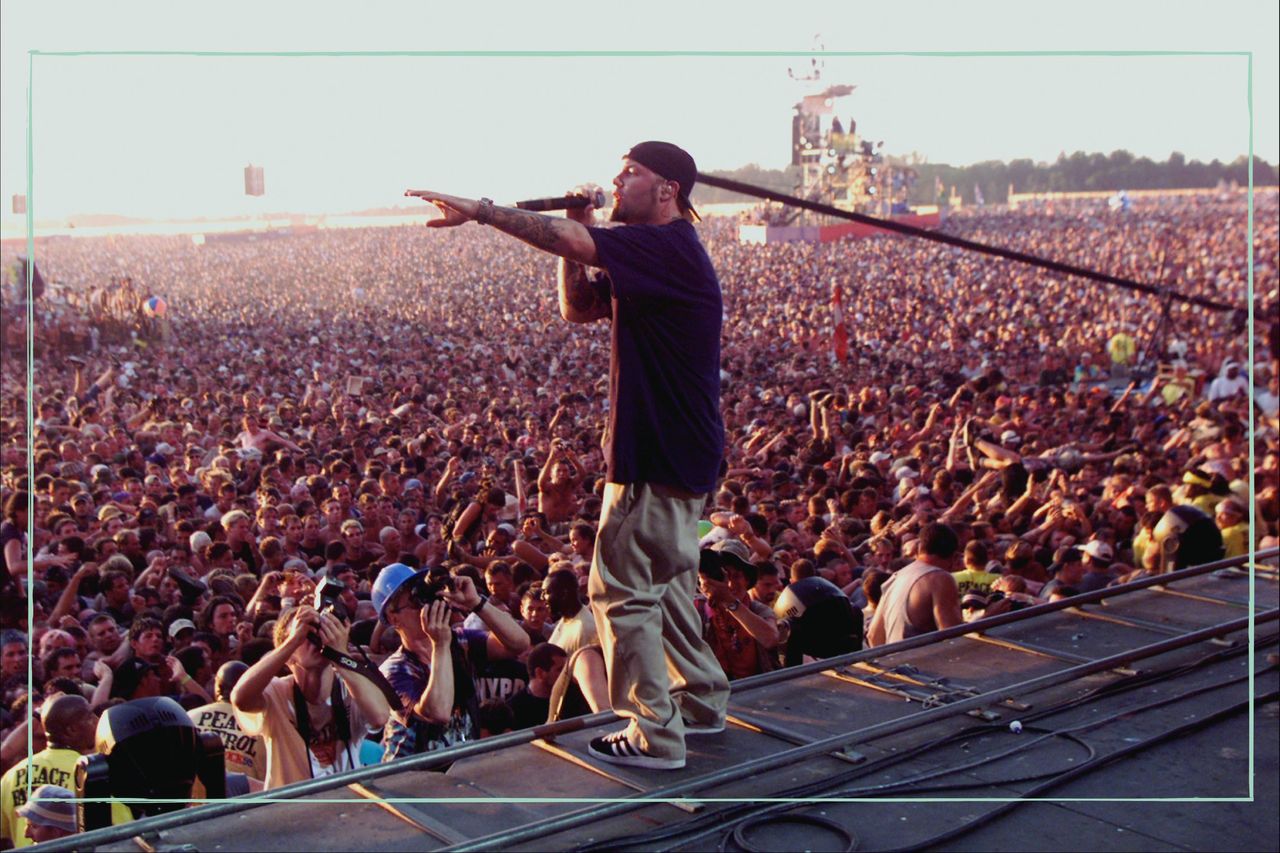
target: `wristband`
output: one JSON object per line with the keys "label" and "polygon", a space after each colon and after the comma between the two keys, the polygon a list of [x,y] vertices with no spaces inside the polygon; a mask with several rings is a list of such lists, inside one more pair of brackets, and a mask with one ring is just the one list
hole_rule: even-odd
{"label": "wristband", "polygon": [[481,592],[479,595],[479,602],[468,612],[473,615],[477,615],[484,607],[488,603],[490,596]]}
{"label": "wristband", "polygon": [[731,613],[737,611],[740,606],[740,601],[736,598],[725,605],[725,610]]}
{"label": "wristband", "polygon": [[478,224],[487,225],[491,223],[493,218],[494,202],[488,198],[480,198],[475,218],[475,220]]}

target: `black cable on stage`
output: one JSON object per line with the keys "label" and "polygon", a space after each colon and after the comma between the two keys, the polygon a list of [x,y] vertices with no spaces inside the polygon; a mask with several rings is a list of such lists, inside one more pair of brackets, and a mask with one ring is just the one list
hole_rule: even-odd
{"label": "black cable on stage", "polygon": [[741,850],[753,853],[761,849],[751,845],[747,838],[747,832],[757,826],[785,824],[816,826],[827,830],[841,839],[846,843],[843,853],[851,853],[857,849],[858,839],[848,828],[831,819],[815,815],[797,814],[790,814],[749,819],[738,823],[731,833],[726,833],[717,849],[723,853],[728,850],[728,842],[731,838]]}
{"label": "black cable on stage", "polygon": [[1028,791],[1017,799],[1012,800],[972,821],[948,831],[906,847],[896,849],[891,853],[907,853],[930,848],[967,834],[1022,805],[1074,779],[1129,756],[1165,742],[1177,739],[1244,711],[1253,703],[1266,704],[1280,699],[1280,691],[1273,691],[1265,695],[1252,698],[1167,730],[1080,765]]}
{"label": "black cable on stage", "polygon": [[[898,853],[929,848],[973,831],[1039,794],[1098,767],[1104,766],[1124,756],[1192,731],[1237,711],[1242,705],[1233,706],[1209,718],[1199,719],[1188,725],[1162,732],[1115,753],[1099,757],[1093,748],[1075,736],[1075,732],[1091,729],[1143,711],[1151,710],[1247,680],[1247,674],[1197,688],[1136,707],[1125,709],[1107,718],[1056,731],[1041,730],[1045,735],[1028,743],[1028,748],[1053,736],[1063,737],[1085,746],[1089,754],[1085,761],[1066,771],[1051,770],[1024,777],[922,786],[919,781],[944,776],[971,769],[1014,754],[1022,750],[1016,749],[990,755],[970,764],[938,769],[885,784],[864,788],[848,788],[832,792],[846,796],[889,794],[902,787],[910,787],[914,793],[929,793],[989,787],[993,784],[1008,785],[1043,779],[1047,781],[978,819],[902,849]],[[930,751],[940,746],[960,741],[988,729],[994,731],[1004,727],[999,724],[986,724],[953,734],[919,746],[898,758],[909,759],[926,747]],[[1186,674],[1202,665],[1222,659],[1240,651],[1233,648],[1210,654],[1189,664],[1159,673],[1173,677]],[[750,819],[753,825],[765,824],[771,819],[788,817],[788,810],[800,807],[793,804],[778,804],[766,808],[765,812]],[[1050,707],[1023,718],[1030,719],[1055,715],[1079,706],[1082,698],[1103,694],[1102,690],[1095,690],[1078,699]],[[1126,690],[1145,686],[1151,679],[1136,675],[1119,682]],[[1280,694],[1274,691],[1254,700],[1260,702],[1274,701]],[[1277,669],[1274,663],[1256,672],[1254,676]],[[704,831],[685,839],[691,841],[711,833]],[[731,832],[722,836],[721,849],[725,849]],[[1036,730],[1029,726],[1023,732]]]}
{"label": "black cable on stage", "polygon": [[[1081,766],[1095,767],[1099,759],[1092,747],[1074,735],[1080,726],[1056,731],[1027,726],[1023,732],[1039,731],[1043,736],[1013,750],[986,756],[967,765],[939,769],[885,784],[861,788],[842,788],[847,784],[941,747],[989,732],[1005,731],[1004,723],[984,723],[928,741],[819,781],[778,792],[773,796],[803,798],[822,793],[846,795],[885,795],[907,785],[916,793],[949,791],[990,786],[991,782],[948,783],[926,786],[919,783],[1007,757],[1054,736],[1075,742],[1086,749],[1088,757]],[[677,838],[686,844],[737,824],[743,814],[754,826],[765,823],[805,804],[779,803],[765,807],[763,813],[753,804],[728,807],[689,821],[633,836],[628,840],[642,845]],[[1098,687],[1072,699],[1023,715],[1022,720],[1027,723],[1071,710],[1098,697],[1137,689],[1151,683],[1187,674],[1209,664],[1242,654],[1248,647],[1234,646],[1211,652],[1185,664],[1126,677],[1114,683]],[[1248,674],[1209,684],[1122,711],[1103,721],[1091,721],[1087,727],[1170,704],[1246,680]],[[1025,776],[1000,780],[1000,785],[1059,778],[1062,771],[1051,769]],[[613,838],[577,846],[574,851],[617,849],[618,838]],[[1256,672],[1255,676],[1279,668],[1273,663]],[[1262,645],[1275,641],[1274,635],[1269,635],[1256,643]],[[725,831],[722,842],[733,834]],[[969,830],[981,824],[968,824]]]}
{"label": "black cable on stage", "polygon": [[721,189],[765,199],[827,215],[852,221],[899,233],[1028,264],[1064,274],[1077,276],[1172,300],[1196,305],[1218,311],[1247,311],[1247,306],[1230,304],[1199,296],[1186,294],[1017,251],[992,246],[890,220],[844,210],[828,205],[785,194],[777,191],[720,177],[698,173],[696,181]]}

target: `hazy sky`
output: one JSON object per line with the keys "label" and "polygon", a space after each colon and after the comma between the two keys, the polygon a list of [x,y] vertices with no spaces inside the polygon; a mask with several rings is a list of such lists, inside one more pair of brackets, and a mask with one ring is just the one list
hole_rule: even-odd
{"label": "hazy sky", "polygon": [[[464,13],[428,3],[89,2],[6,0],[0,4],[0,178],[7,233],[11,234],[10,195],[25,191],[27,86],[31,83],[34,126],[33,210],[42,221],[91,211],[169,217],[293,210],[337,212],[399,203],[407,186],[431,188],[504,201],[558,193],[583,180],[609,181],[624,150],[643,138],[670,139],[688,148],[705,171],[753,163],[780,168],[789,160],[791,104],[830,82],[858,85],[837,112],[892,153],[920,152],[933,162],[961,164],[987,159],[1055,159],[1060,151],[1125,149],[1160,160],[1176,149],[1195,159],[1232,159],[1249,151],[1248,59],[1241,56],[837,56],[838,51],[1253,51],[1254,151],[1274,163],[1280,156],[1276,2],[1013,2],[671,3],[471,3]],[[796,83],[787,73],[810,68],[806,56],[462,57],[28,56],[28,51],[469,51],[811,51],[818,33],[827,53],[820,83]],[[250,161],[265,167],[267,197],[244,197],[241,170]]]}

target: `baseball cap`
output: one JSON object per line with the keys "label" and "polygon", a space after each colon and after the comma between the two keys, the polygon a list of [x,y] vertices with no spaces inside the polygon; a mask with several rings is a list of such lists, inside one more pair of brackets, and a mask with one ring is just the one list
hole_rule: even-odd
{"label": "baseball cap", "polygon": [[1020,438],[1017,433],[1012,430],[1005,430],[1001,435],[1001,444],[1020,444]]}
{"label": "baseball cap", "polygon": [[697,177],[697,169],[693,158],[685,151],[672,143],[657,141],[645,141],[633,146],[625,157],[643,165],[665,179],[677,182],[679,186],[678,199],[682,207],[690,211],[696,219],[700,218],[690,202],[690,194]]}
{"label": "baseball cap", "polygon": [[1105,542],[1098,540],[1091,540],[1081,547],[1081,551],[1096,560],[1105,561],[1112,561],[1114,554],[1110,545]]}
{"label": "baseball cap", "polygon": [[171,639],[175,638],[184,630],[190,630],[194,631],[196,627],[192,620],[181,618],[176,620],[169,626],[168,633]]}
{"label": "baseball cap", "polygon": [[34,790],[29,801],[16,809],[16,814],[30,822],[41,826],[52,827],[71,833],[78,831],[74,793],[65,787],[53,785],[41,785]]}

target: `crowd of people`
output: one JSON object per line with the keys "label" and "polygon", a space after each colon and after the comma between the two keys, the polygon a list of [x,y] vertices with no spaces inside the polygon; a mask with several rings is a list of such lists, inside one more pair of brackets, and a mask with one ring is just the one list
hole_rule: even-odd
{"label": "crowd of people", "polygon": [[[34,359],[25,357],[27,311],[18,286],[4,288],[2,425],[3,812],[5,841],[21,846],[64,794],[44,790],[41,810],[25,802],[28,734],[40,756],[93,752],[92,722],[122,703],[167,695],[225,741],[230,792],[261,789],[609,706],[603,662],[585,591],[605,486],[601,436],[607,420],[608,323],[565,324],[556,315],[555,260],[476,226],[429,234],[416,227],[327,230],[263,241],[194,243],[188,236],[91,238],[40,243],[37,260],[50,288],[32,307]],[[733,221],[709,217],[699,228],[723,286],[722,407],[727,439],[721,478],[704,511],[698,605],[706,638],[730,680],[1167,570],[1167,519],[1212,528],[1218,555],[1237,556],[1277,544],[1280,477],[1277,195],[1257,194],[1251,269],[1244,197],[1176,196],[1139,200],[1122,216],[1096,202],[1047,210],[965,212],[947,220],[950,233],[1241,306],[1253,296],[1254,340],[1239,317],[913,239],[881,237],[821,245],[739,243]],[[313,637],[338,650],[367,649],[393,694],[323,658]],[[832,285],[841,285],[850,354],[833,357]],[[151,294],[165,298],[168,316],[145,319],[132,307]]]}

